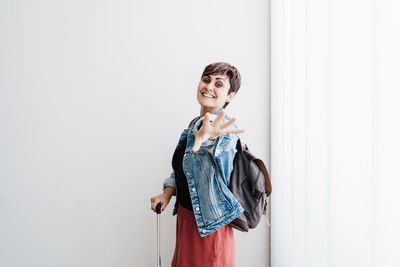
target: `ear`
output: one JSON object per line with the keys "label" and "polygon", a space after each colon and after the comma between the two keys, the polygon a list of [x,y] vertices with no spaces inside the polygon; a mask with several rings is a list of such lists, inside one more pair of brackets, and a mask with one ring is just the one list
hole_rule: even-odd
{"label": "ear", "polygon": [[234,92],[232,92],[228,94],[226,102],[231,102],[235,96],[237,94]]}

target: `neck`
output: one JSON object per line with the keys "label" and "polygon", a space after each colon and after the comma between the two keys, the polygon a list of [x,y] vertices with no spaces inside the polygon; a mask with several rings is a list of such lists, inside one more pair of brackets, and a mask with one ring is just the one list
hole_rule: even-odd
{"label": "neck", "polygon": [[203,117],[207,112],[211,114],[212,114],[218,111],[221,108],[210,108],[202,106],[201,105],[200,113],[200,117]]}

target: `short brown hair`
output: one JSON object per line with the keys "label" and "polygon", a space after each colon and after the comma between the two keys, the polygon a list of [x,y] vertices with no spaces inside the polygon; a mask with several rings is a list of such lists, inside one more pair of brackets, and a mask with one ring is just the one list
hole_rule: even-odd
{"label": "short brown hair", "polygon": [[[215,62],[217,63],[213,63],[206,66],[202,74],[201,78],[205,76],[218,74],[222,75],[226,74],[229,78],[230,88],[228,92],[228,94],[232,92],[233,92],[237,93],[241,85],[241,76],[239,72],[236,67],[233,66],[228,63],[222,62]],[[230,102],[226,102],[224,106],[224,109],[229,103]]]}

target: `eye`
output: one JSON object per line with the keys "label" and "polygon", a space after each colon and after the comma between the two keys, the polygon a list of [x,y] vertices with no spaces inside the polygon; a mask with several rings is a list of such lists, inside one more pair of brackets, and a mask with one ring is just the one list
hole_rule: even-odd
{"label": "eye", "polygon": [[209,81],[209,79],[207,78],[203,78],[203,80],[202,81],[206,83],[210,82]]}
{"label": "eye", "polygon": [[217,83],[218,88],[219,87],[223,86],[223,84],[221,83]]}

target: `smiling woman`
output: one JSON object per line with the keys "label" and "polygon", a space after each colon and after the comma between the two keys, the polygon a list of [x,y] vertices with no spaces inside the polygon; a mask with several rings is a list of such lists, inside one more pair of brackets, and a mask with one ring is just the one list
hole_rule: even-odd
{"label": "smiling woman", "polygon": [[227,75],[215,74],[217,75],[208,75],[203,77],[199,83],[198,88],[198,92],[197,97],[198,101],[202,106],[201,117],[205,114],[206,110],[211,113],[215,113],[220,107],[225,105],[225,103],[229,103],[235,96],[235,92],[228,93],[230,86],[229,80]]}
{"label": "smiling woman", "polygon": [[[172,195],[176,195],[174,214],[178,214],[177,221],[176,245],[172,265],[182,267],[189,266],[193,267],[216,266],[224,266],[229,267],[235,265],[235,248],[232,228],[228,224],[244,210],[228,188],[239,133],[245,132],[235,126],[235,118],[229,119],[224,109],[235,96],[240,86],[241,77],[237,69],[228,63],[218,62],[207,66],[203,72],[197,90],[197,99],[200,106],[200,116],[195,118],[189,126],[182,133],[173,156],[173,171],[170,177],[164,181],[164,193],[151,198],[152,207],[154,211],[158,203],[162,204],[162,212],[170,201]],[[218,166],[219,170],[214,169]]]}

